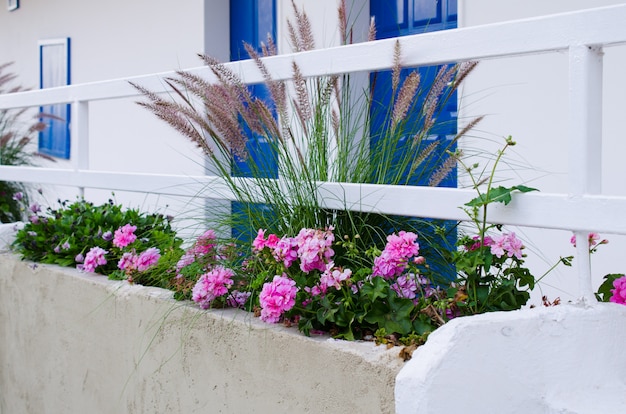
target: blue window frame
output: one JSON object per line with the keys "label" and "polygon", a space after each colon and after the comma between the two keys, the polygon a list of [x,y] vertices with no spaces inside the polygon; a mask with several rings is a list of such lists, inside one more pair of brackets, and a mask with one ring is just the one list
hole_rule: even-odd
{"label": "blue window frame", "polygon": [[[40,119],[48,125],[39,135],[39,152],[55,157],[69,159],[70,155],[70,122],[71,104],[55,104],[42,106],[39,111],[45,115]],[[59,39],[47,40],[39,42],[40,74],[40,89],[70,85],[70,38]]]}

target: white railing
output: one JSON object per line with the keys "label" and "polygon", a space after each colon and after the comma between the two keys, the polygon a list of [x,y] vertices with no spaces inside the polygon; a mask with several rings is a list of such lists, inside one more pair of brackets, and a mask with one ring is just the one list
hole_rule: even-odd
{"label": "white railing", "polygon": [[[626,235],[626,220],[622,219],[626,206],[626,197],[600,195],[601,162],[602,78],[602,49],[607,46],[626,43],[626,5],[615,6],[517,21],[410,36],[400,38],[403,66],[418,66],[551,52],[567,52],[569,56],[569,166],[570,187],[567,193],[537,193],[519,194],[507,207],[493,206],[489,220],[497,223],[535,227],[572,230],[584,241],[589,230]],[[0,109],[30,107],[59,103],[72,103],[71,169],[0,166],[0,180],[68,185],[84,188],[96,188],[191,196],[201,193],[207,197],[232,199],[227,186],[217,177],[150,174],[89,170],[89,102],[137,96],[137,92],[127,81],[132,81],[153,90],[167,92],[161,79],[174,73],[160,73],[125,79],[121,79],[0,96]],[[349,208],[355,210],[465,221],[466,216],[458,207],[475,196],[474,190],[337,183],[321,183],[319,193],[323,204],[330,208]],[[275,79],[286,80],[292,78],[291,61],[297,62],[304,76],[316,76],[386,69],[393,66],[393,38],[378,41],[271,57],[264,61]],[[577,249],[581,295],[593,302],[589,261],[585,243],[579,243]],[[247,83],[258,83],[264,80],[252,61],[228,63],[231,69],[240,74]],[[206,67],[190,69],[209,79],[214,79]]]}

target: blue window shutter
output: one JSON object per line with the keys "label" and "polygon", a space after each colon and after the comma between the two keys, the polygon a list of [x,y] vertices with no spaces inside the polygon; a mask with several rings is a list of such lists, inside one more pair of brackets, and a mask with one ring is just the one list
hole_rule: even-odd
{"label": "blue window shutter", "polygon": [[[70,123],[71,105],[67,104],[44,105],[40,109],[42,122],[47,123],[47,128],[39,133],[39,152],[54,157],[69,159],[70,155]],[[42,41],[39,43],[40,71],[40,89],[70,85],[70,38],[59,39]]]}

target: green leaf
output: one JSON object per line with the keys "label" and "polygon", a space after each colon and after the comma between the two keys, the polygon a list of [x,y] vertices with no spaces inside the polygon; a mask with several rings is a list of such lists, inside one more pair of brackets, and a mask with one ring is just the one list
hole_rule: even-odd
{"label": "green leaf", "polygon": [[604,282],[600,285],[596,294],[596,298],[600,301],[605,302],[609,302],[612,295],[611,290],[614,289],[613,282],[619,278],[624,277],[624,274],[608,274],[604,276]]}
{"label": "green leaf", "polygon": [[494,202],[501,202],[507,205],[512,201],[511,193],[514,191],[519,191],[523,193],[534,191],[538,191],[537,189],[528,187],[523,185],[518,185],[509,188],[501,186],[492,188],[486,193],[482,193],[477,197],[465,204],[466,206],[473,207],[481,207]]}

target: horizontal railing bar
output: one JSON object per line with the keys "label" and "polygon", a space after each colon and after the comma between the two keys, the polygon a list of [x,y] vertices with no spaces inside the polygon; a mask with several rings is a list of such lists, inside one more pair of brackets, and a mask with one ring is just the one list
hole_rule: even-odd
{"label": "horizontal railing bar", "polygon": [[[530,54],[563,50],[572,45],[608,45],[626,43],[626,4],[514,21],[428,33],[304,52],[274,56],[263,60],[276,81],[290,79],[293,75],[291,67],[292,60],[297,62],[303,75],[307,77],[386,69],[393,65],[393,43],[399,41],[402,48],[402,65],[407,66],[418,66]],[[157,92],[167,92],[168,88],[162,78],[175,75],[175,71],[148,75],[4,95],[0,95],[0,109],[36,106],[58,103],[70,103],[76,101],[90,101],[138,96],[138,92],[127,83],[131,81]],[[229,68],[242,76],[247,84],[261,83],[263,79],[252,60],[227,63]],[[214,78],[206,67],[188,69],[210,80]]]}
{"label": "horizontal railing bar", "polygon": [[[614,234],[626,234],[626,220],[615,221],[626,209],[626,197],[604,196],[573,196],[549,193],[514,194],[513,200],[509,205],[493,204],[490,208],[488,218],[490,222],[503,224],[577,231],[595,231]],[[320,182],[318,186],[318,197],[325,208],[338,209],[394,215],[422,217],[460,221],[468,221],[468,216],[460,207],[478,194],[473,190],[465,189]],[[227,183],[221,178],[212,176],[193,176],[138,173],[116,173],[97,171],[1,166],[0,171],[3,180],[93,188],[192,197],[199,196],[208,198],[236,200]],[[254,179],[239,178],[250,188],[254,185]]]}

